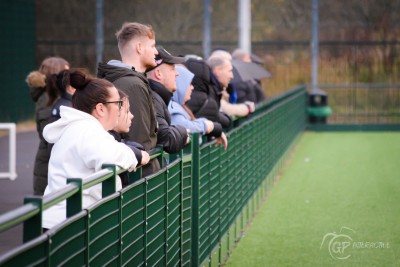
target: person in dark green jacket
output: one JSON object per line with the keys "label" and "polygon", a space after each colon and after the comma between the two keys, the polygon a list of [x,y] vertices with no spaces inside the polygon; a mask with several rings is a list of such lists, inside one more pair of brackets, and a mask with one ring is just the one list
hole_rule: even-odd
{"label": "person in dark green jacket", "polygon": [[[146,69],[156,65],[155,57],[158,53],[155,46],[155,34],[151,26],[133,22],[128,22],[123,24],[121,28],[116,34],[121,60],[112,60],[107,63],[99,63],[97,76],[108,80],[114,84],[118,89],[122,91],[129,97],[130,109],[135,118],[132,122],[129,132],[126,136],[126,140],[136,142],[144,146],[146,152],[156,147],[157,141],[157,131],[158,129],[155,110],[152,99],[150,86],[145,74]],[[158,159],[154,159],[142,168],[142,175],[146,176],[160,169]]]}

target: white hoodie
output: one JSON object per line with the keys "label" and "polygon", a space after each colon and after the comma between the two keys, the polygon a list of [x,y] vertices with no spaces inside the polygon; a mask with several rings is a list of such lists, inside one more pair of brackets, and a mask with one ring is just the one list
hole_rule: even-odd
{"label": "white hoodie", "polygon": [[[131,171],[137,166],[137,160],[132,150],[124,144],[118,142],[107,132],[96,118],[91,115],[73,108],[61,106],[60,111],[61,118],[55,122],[49,124],[44,128],[43,135],[47,142],[54,143],[51,153],[48,170],[48,185],[45,191],[44,195],[52,193],[66,185],[67,178],[84,178],[100,170],[103,164],[115,164],[122,168]],[[49,229],[66,219],[66,201],[62,201],[44,211],[43,216],[43,228]],[[87,207],[101,199],[101,183],[83,191],[83,208]],[[117,190],[121,189],[121,181],[117,178]]]}

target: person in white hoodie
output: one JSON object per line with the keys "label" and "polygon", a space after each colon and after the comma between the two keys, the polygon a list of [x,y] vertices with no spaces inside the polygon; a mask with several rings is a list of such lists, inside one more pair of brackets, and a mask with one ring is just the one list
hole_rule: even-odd
{"label": "person in white hoodie", "polygon": [[[106,80],[92,77],[81,70],[69,70],[70,85],[77,90],[72,98],[72,107],[60,106],[60,119],[44,127],[43,135],[46,141],[54,144],[51,153],[48,169],[48,185],[43,196],[56,192],[66,185],[67,178],[85,178],[102,169],[102,164],[114,164],[124,169],[131,171],[135,168],[138,162],[132,149],[114,139],[108,132],[114,128],[118,123],[124,101],[120,99],[118,91],[112,83]],[[66,201],[61,201],[43,212],[42,227],[48,230],[66,219]],[[84,209],[101,199],[101,183],[83,191],[82,205]],[[121,181],[117,178],[116,190],[121,189]]]}

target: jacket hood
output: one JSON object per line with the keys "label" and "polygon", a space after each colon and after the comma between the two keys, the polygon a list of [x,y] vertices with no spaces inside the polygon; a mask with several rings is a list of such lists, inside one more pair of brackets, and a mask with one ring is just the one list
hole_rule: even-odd
{"label": "jacket hood", "polygon": [[178,65],[175,67],[179,74],[176,79],[177,90],[173,93],[172,99],[176,102],[180,104],[184,104],[184,100],[188,89],[193,79],[194,75],[193,73],[186,68]]}
{"label": "jacket hood", "polygon": [[29,87],[33,88],[44,87],[46,86],[46,76],[40,72],[38,71],[31,71],[26,78],[26,83],[27,83]]}
{"label": "jacket hood", "polygon": [[73,108],[65,106],[60,106],[60,114],[61,118],[54,122],[49,124],[44,128],[43,132],[43,136],[48,143],[54,143],[58,141],[62,135],[64,131],[68,128],[70,124],[75,123],[82,123],[83,128],[85,124],[96,122],[100,127],[102,127],[100,123],[93,116],[89,114]]}
{"label": "jacket hood", "polygon": [[138,77],[142,80],[147,83],[147,79],[145,75],[145,74],[138,72],[134,70],[134,67],[128,65],[118,60],[112,60],[107,63],[100,63],[98,64],[98,68],[97,77],[102,78],[104,78],[111,82],[113,82],[122,77],[129,76],[133,76]]}
{"label": "jacket hood", "polygon": [[38,101],[39,97],[45,92],[46,80],[46,76],[40,72],[38,71],[31,71],[26,78],[26,82],[29,87],[31,98],[32,96],[33,101]]}
{"label": "jacket hood", "polygon": [[188,69],[190,71],[195,75],[195,78],[198,78],[203,80],[207,82],[210,82],[211,78],[210,77],[211,73],[211,69],[204,60],[189,58],[184,64]]}

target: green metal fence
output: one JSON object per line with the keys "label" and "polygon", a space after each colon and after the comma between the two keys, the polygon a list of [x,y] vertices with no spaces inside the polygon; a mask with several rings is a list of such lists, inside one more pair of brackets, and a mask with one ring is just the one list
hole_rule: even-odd
{"label": "green metal fence", "polygon": [[[285,155],[296,139],[305,129],[307,93],[304,87],[300,87],[260,105],[251,117],[238,120],[228,134],[229,146],[226,152],[219,146],[215,146],[215,141],[201,144],[198,134],[193,136],[191,145],[178,154],[168,155],[169,163],[158,172],[143,178],[137,178],[137,173],[131,175],[133,183],[120,191],[115,191],[115,181],[117,173],[115,166],[104,166],[105,169],[85,179],[70,179],[64,189],[48,196],[27,198],[24,206],[0,216],[0,232],[17,224],[24,223],[24,244],[1,256],[0,266],[207,266],[217,266],[226,260],[261,201],[273,184],[274,178],[282,166]],[[41,228],[41,216],[43,210],[62,200],[67,200],[67,220],[42,235]],[[82,190],[99,183],[103,183],[103,199],[85,210],[81,209]]]}

